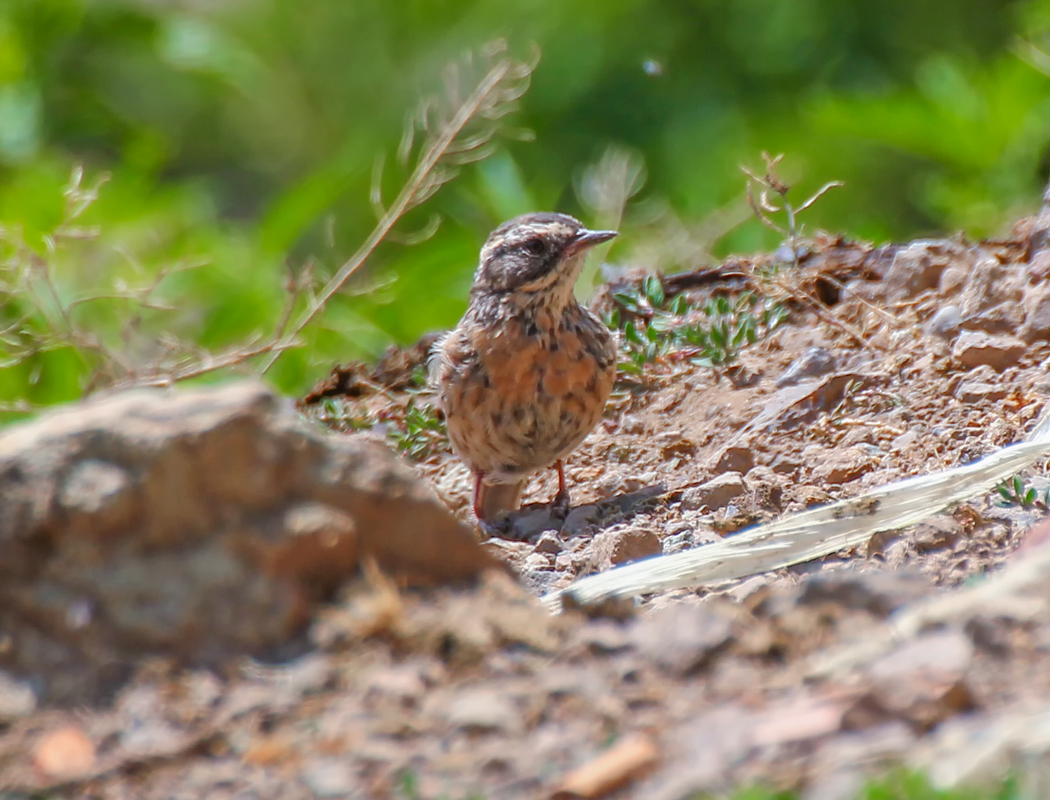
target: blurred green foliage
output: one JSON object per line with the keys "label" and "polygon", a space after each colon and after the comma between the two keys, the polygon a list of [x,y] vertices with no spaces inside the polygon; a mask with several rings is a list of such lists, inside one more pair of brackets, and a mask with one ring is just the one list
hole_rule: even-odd
{"label": "blurred green foliage", "polygon": [[[418,246],[384,243],[350,287],[306,333],[307,347],[285,354],[270,375],[283,390],[300,391],[332,365],[452,324],[463,309],[479,243],[500,220],[528,210],[555,208],[590,216],[573,191],[583,170],[613,145],[628,147],[644,162],[648,178],[621,225],[638,239],[671,213],[693,230],[725,206],[740,208],[744,186],[740,163],[761,168],[760,151],[787,152],[782,172],[802,198],[830,179],[847,183],[808,212],[806,224],[878,240],[963,229],[975,236],[995,233],[1036,203],[1046,175],[1050,126],[1050,0],[887,0],[881,3],[834,0],[403,0],[1,0],[0,5],[0,224],[40,252],[63,216],[63,189],[75,164],[84,164],[89,183],[104,172],[111,177],[80,223],[98,228],[97,238],[65,244],[55,257],[55,290],[66,299],[147,280],[164,266],[205,264],[167,277],[157,291],[174,310],[145,313],[140,327],[152,336],[171,333],[213,349],[271,330],[282,310],[286,274],[307,265],[328,276],[355,250],[374,224],[369,192],[374,159],[395,150],[403,121],[430,92],[440,91],[443,64],[499,35],[522,55],[535,43],[543,53],[529,92],[508,124],[534,130],[531,144],[511,137],[397,227],[417,231],[436,210],[445,220],[436,237]],[[61,347],[0,370],[0,398],[49,403],[78,396],[89,368],[83,359]],[[776,235],[751,221],[726,232],[712,247],[716,254],[772,246]],[[106,337],[120,339],[122,300],[82,304],[75,313]],[[686,268],[696,265],[676,255],[638,265]],[[631,236],[624,236],[609,254],[615,262],[628,258]],[[400,175],[388,168],[383,186],[392,197]]]}

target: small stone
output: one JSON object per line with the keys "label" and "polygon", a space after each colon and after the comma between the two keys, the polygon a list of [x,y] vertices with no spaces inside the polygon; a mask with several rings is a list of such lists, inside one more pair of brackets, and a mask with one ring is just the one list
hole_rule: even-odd
{"label": "small stone", "polygon": [[598,569],[605,569],[612,565],[622,564],[662,553],[662,541],[652,530],[631,527],[607,530],[596,536],[592,543],[594,558]]}
{"label": "small stone", "polygon": [[939,309],[927,325],[927,333],[949,340],[954,338],[961,328],[963,320],[960,309],[954,305],[948,305]]}
{"label": "small stone", "polygon": [[627,414],[622,417],[620,423],[620,432],[627,434],[637,434],[644,433],[646,429],[644,422],[639,416]]}
{"label": "small stone", "polygon": [[953,349],[953,356],[964,368],[971,369],[986,364],[999,372],[1017,363],[1025,353],[1027,348],[1024,342],[1011,336],[990,334],[976,331],[963,331],[955,342]]}
{"label": "small stone", "polygon": [[37,699],[31,688],[26,684],[17,680],[4,672],[0,671],[0,725],[7,724],[21,717],[27,716],[35,711],[37,706]]}
{"label": "small stone", "polygon": [[976,382],[963,382],[956,388],[955,395],[959,400],[965,403],[975,403],[983,401],[995,402],[1004,399],[1008,393],[1007,387],[993,384]]}
{"label": "small stone", "polygon": [[755,456],[749,447],[737,445],[727,447],[716,461],[715,471],[720,473],[731,472],[736,472],[742,475],[751,470],[755,465]]}
{"label": "small stone", "polygon": [[984,313],[1007,301],[1016,303],[1022,300],[1026,276],[1024,271],[1013,264],[1003,264],[994,256],[985,256],[978,260],[969,274],[969,278],[964,285],[959,303],[968,327],[971,319],[981,321]]}
{"label": "small stone", "polygon": [[863,795],[863,788],[866,781],[863,774],[859,769],[844,766],[837,768],[830,773],[818,774],[803,796],[803,800],[855,800]]}
{"label": "small stone", "polygon": [[[1020,335],[1027,343],[1050,340],[1050,289],[1044,285],[1038,284],[1029,288],[1024,299],[1025,319],[1020,331]],[[1049,263],[1050,259],[1044,259]]]}
{"label": "small stone", "polygon": [[303,765],[301,775],[303,780],[316,797],[325,798],[340,798],[352,796],[361,788],[352,768],[349,759],[333,757],[313,758]]}
{"label": "small stone", "polygon": [[452,727],[473,733],[516,732],[522,727],[522,716],[505,694],[491,689],[476,689],[459,692],[450,705],[445,718]]}
{"label": "small stone", "polygon": [[844,451],[832,451],[815,465],[812,472],[814,480],[825,484],[838,485],[854,480],[872,469],[875,465],[875,460],[858,446]]}
{"label": "small stone", "polygon": [[779,475],[770,467],[759,465],[748,472],[744,478],[745,483],[754,499],[755,504],[759,507],[776,510],[781,509],[783,498],[783,482]]}
{"label": "small stone", "polygon": [[928,729],[953,715],[973,709],[974,699],[965,681],[966,673],[974,655],[974,645],[965,634],[957,630],[944,630],[922,635],[875,661],[869,668],[869,675],[874,682],[873,697],[878,706],[896,716],[903,717],[922,729]]}
{"label": "small stone", "polygon": [[663,458],[668,459],[677,455],[689,455],[696,451],[696,443],[685,437],[680,430],[671,430],[658,433],[652,437],[653,444],[659,447]]}
{"label": "small stone", "polygon": [[770,575],[755,575],[743,580],[739,583],[731,588],[727,592],[728,596],[738,603],[743,603],[753,595],[769,586],[770,582]]}
{"label": "small stone", "polygon": [[937,288],[943,271],[952,260],[953,251],[957,247],[947,242],[935,241],[915,241],[897,252],[885,279],[887,294],[891,300],[901,300],[911,298],[926,290]]}
{"label": "small stone", "polygon": [[794,475],[801,467],[803,463],[798,457],[790,453],[777,453],[770,463],[770,467],[775,474],[782,475]]}
{"label": "small stone", "polygon": [[951,263],[942,273],[939,281],[938,292],[942,297],[949,298],[960,295],[969,279],[973,264],[967,263]]}
{"label": "small stone", "polygon": [[524,569],[528,571],[539,571],[550,570],[552,567],[552,560],[548,554],[540,552],[534,552],[525,558],[523,565]]}
{"label": "small stone", "polygon": [[967,329],[983,331],[989,333],[1013,333],[1021,327],[1024,319],[1024,313],[1020,304],[1014,301],[1007,301],[980,311],[966,318],[965,323]]}
{"label": "small stone", "polygon": [[722,474],[699,486],[691,487],[685,490],[682,495],[681,506],[683,510],[698,510],[705,509],[712,510],[724,507],[732,500],[747,493],[748,488],[740,472],[733,471]]}
{"label": "small stone", "polygon": [[679,520],[668,523],[666,532],[667,536],[671,536],[687,532],[691,534],[694,530],[694,526],[690,523],[683,520]]}
{"label": "small stone", "polygon": [[558,554],[563,550],[563,544],[558,534],[553,531],[545,531],[540,537],[535,546],[535,553]]}
{"label": "small stone", "polygon": [[774,384],[778,387],[794,385],[806,378],[818,377],[837,370],[837,362],[833,354],[821,347],[812,347],[799,357],[798,356]]}
{"label": "small stone", "polygon": [[692,547],[693,541],[693,535],[691,531],[684,531],[680,533],[665,537],[663,541],[662,551],[665,555],[683,551]]}
{"label": "small stone", "polygon": [[952,548],[965,536],[964,527],[955,518],[948,515],[939,515],[928,519],[924,522],[916,526],[910,534],[909,538],[916,551],[921,554]]}
{"label": "small stone", "polygon": [[910,428],[909,430],[893,439],[890,445],[891,452],[897,453],[906,452],[915,446],[919,439],[918,433]]}
{"label": "small stone", "polygon": [[631,629],[629,636],[641,654],[649,658],[662,668],[677,676],[685,676],[703,667],[713,655],[730,641],[732,634],[732,620],[713,603],[679,603],[667,606],[638,620]]}

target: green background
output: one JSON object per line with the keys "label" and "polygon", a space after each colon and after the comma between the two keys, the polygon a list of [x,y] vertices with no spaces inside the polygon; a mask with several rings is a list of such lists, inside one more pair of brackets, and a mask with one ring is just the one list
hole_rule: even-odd
{"label": "green background", "polygon": [[[828,180],[845,181],[804,216],[805,225],[877,241],[965,231],[971,237],[999,234],[1037,205],[1045,181],[1050,130],[1050,3],[979,0],[691,0],[505,0],[501,2],[353,0],[93,0],[0,0],[0,225],[35,253],[47,254],[46,235],[63,220],[63,190],[75,165],[83,165],[86,185],[110,176],[80,224],[97,227],[97,238],[65,244],[54,257],[56,290],[63,301],[145,282],[162,267],[202,265],[166,278],[157,294],[171,309],[144,313],[127,358],[148,359],[163,334],[217,350],[271,330],[284,302],[286,276],[310,263],[317,276],[331,275],[365,238],[376,220],[368,198],[372,164],[382,152],[391,164],[405,118],[427,94],[442,91],[442,65],[500,35],[524,58],[535,43],[543,55],[509,127],[531,129],[533,142],[503,135],[494,154],[463,173],[397,227],[417,231],[435,211],[444,219],[436,236],[421,245],[383,244],[345,292],[305,334],[306,347],[285,355],[270,376],[283,391],[300,392],[338,362],[374,355],[390,342],[412,343],[421,333],[453,325],[464,306],[478,248],[489,230],[505,218],[528,210],[559,209],[596,221],[573,187],[610,146],[625,147],[646,170],[646,183],[627,209],[610,261],[642,268],[689,269],[721,255],[775,247],[780,237],[744,216],[742,163],[761,169],[761,152],[786,153],[783,171],[797,203]],[[25,398],[43,404],[79,397],[96,363],[73,348],[60,348],[0,363],[0,399]],[[77,306],[77,323],[120,345],[129,303],[103,300]],[[14,292],[0,312],[9,323],[31,310]],[[635,247],[668,241],[670,229],[689,231],[691,247]],[[9,272],[28,257],[8,244],[2,254]],[[384,177],[389,200],[404,173],[391,168]],[[31,315],[25,325],[47,327],[47,314]]]}

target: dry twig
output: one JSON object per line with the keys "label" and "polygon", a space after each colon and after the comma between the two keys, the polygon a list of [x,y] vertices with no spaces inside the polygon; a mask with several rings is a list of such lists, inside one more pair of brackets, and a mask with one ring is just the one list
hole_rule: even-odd
{"label": "dry twig", "polygon": [[[460,166],[483,159],[492,153],[500,120],[508,114],[527,89],[538,58],[527,62],[517,61],[508,56],[505,42],[499,41],[488,46],[481,55],[491,66],[465,99],[461,99],[462,85],[460,64],[454,63],[445,70],[446,96],[443,102],[435,97],[425,99],[408,121],[398,153],[399,160],[405,164],[415,148],[416,135],[421,131],[424,135],[420,157],[412,173],[391,205],[384,206],[380,188],[383,160],[377,159],[370,199],[379,219],[371,234],[311,301],[288,333],[275,340],[272,354],[260,371],[261,376],[272,367],[284,350],[296,346],[297,337],[372,254],[383,240],[392,237],[394,226],[406,212],[426,201],[457,175]],[[421,232],[399,237],[402,241],[417,242],[429,237],[436,229],[438,221],[432,218]],[[464,65],[471,68],[472,60],[468,55]]]}

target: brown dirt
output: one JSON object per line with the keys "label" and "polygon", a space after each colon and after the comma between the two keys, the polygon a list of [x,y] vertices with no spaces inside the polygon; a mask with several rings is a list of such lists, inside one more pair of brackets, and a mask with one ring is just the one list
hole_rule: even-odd
{"label": "brown dirt", "polygon": [[[784,268],[774,284],[757,277],[773,258],[737,259],[719,275],[691,273],[664,280],[669,291],[684,290],[691,303],[750,284],[780,297],[792,312],[786,324],[746,350],[731,370],[702,368],[672,354],[619,384],[602,423],[572,458],[568,469],[574,509],[563,525],[553,524],[542,505],[554,495],[554,474],[536,475],[507,537],[486,543],[519,574],[524,588],[497,574],[473,591],[403,592],[376,575],[351,587],[312,624],[313,652],[284,666],[231,665],[225,674],[185,671],[165,662],[145,664],[111,709],[88,712],[46,711],[14,723],[0,741],[0,771],[13,787],[51,789],[56,796],[117,798],[234,797],[519,798],[555,796],[570,774],[627,738],[634,754],[623,788],[590,796],[684,798],[753,783],[803,791],[811,798],[851,798],[862,776],[931,752],[953,734],[957,754],[971,729],[986,732],[1013,714],[1047,708],[1050,688],[1040,660],[1050,638],[1050,619],[997,610],[918,629],[846,669],[820,671],[815,662],[854,643],[886,638],[890,612],[951,591],[962,597],[975,580],[1008,564],[1042,510],[1002,505],[993,492],[908,530],[878,536],[862,549],[709,590],[682,590],[645,598],[627,620],[548,615],[530,598],[626,560],[703,545],[749,525],[909,476],[966,463],[1022,438],[1045,404],[1050,344],[1037,319],[1048,262],[1022,231],[1015,240],[974,244],[952,240],[876,249],[826,237],[810,243],[800,266]],[[358,365],[342,370],[303,402],[306,413],[334,427],[365,419],[399,430],[408,404],[427,401],[411,380],[426,354],[419,348],[394,353],[372,372]],[[425,434],[418,470],[462,520],[469,517],[470,480],[438,434]],[[56,731],[69,738],[67,727],[85,734],[97,749],[88,768],[69,778],[40,768]],[[817,347],[834,361],[792,386],[781,380],[791,366]],[[955,306],[962,323],[943,335],[929,328]],[[597,769],[617,772],[617,752]]]}

